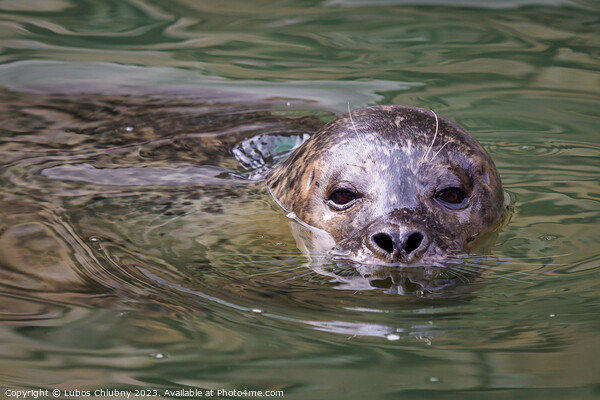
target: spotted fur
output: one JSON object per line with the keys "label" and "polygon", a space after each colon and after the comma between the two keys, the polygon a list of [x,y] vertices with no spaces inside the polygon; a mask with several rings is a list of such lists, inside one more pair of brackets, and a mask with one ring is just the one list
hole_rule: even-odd
{"label": "spotted fur", "polygon": [[[285,209],[307,224],[331,233],[340,250],[350,253],[354,259],[368,262],[437,263],[449,254],[469,251],[478,236],[493,229],[499,222],[506,208],[500,177],[493,162],[482,146],[459,125],[428,110],[401,106],[375,106],[352,111],[328,123],[293,153],[267,177],[267,184],[272,194]],[[424,232],[424,250],[411,260],[397,255],[381,257],[372,248],[371,237],[379,231],[394,237],[410,230]],[[435,200],[435,193],[447,186],[459,186],[469,195],[465,207],[457,210],[449,209]],[[341,186],[350,187],[361,195],[352,206],[342,211],[333,210],[328,201],[331,191]]]}

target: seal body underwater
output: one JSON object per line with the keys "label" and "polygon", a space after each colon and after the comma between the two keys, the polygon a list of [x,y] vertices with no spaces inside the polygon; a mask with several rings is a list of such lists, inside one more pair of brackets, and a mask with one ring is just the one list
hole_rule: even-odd
{"label": "seal body underwater", "polygon": [[266,183],[272,195],[282,207],[307,225],[327,232],[335,241],[334,255],[367,264],[440,265],[454,257],[470,252],[484,234],[493,231],[503,219],[508,203],[495,165],[483,147],[459,125],[428,110],[404,106],[373,106],[352,111],[326,124],[267,176]]}

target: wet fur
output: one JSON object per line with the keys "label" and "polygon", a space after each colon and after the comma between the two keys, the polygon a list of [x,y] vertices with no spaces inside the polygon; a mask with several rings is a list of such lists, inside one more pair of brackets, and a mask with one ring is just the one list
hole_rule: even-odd
{"label": "wet fur", "polygon": [[[419,262],[438,264],[448,254],[470,251],[481,235],[497,226],[506,208],[500,177],[493,162],[481,145],[456,123],[423,109],[399,106],[374,106],[353,111],[334,120],[317,132],[267,177],[267,184],[272,194],[285,209],[292,212],[306,224],[326,231],[334,237],[340,251],[349,253],[351,258],[363,262],[376,262],[374,255],[366,246],[366,236],[372,233],[375,225],[401,229],[421,229],[432,242]],[[467,210],[458,211],[445,209],[432,200],[436,190],[453,180],[458,180],[470,194]],[[341,182],[359,188],[365,193],[355,206],[343,211],[331,211],[326,202],[332,187]]]}

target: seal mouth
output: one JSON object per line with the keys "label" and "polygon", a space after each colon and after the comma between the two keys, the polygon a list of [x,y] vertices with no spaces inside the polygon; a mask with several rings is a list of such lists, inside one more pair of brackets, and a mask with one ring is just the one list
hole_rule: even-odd
{"label": "seal mouth", "polygon": [[358,254],[339,245],[328,252],[332,259],[336,261],[349,262],[357,266],[363,266],[371,267],[411,269],[436,268],[440,268],[444,269],[456,267],[462,264],[467,254],[455,256],[445,255],[437,255],[433,257],[427,257],[409,262],[402,261],[400,257],[393,257],[394,253],[388,258],[383,259],[377,256],[370,251],[365,249]]}

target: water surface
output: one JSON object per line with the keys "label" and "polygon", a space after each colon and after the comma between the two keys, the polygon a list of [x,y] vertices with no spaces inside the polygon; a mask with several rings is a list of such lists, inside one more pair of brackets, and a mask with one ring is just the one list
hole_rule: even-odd
{"label": "water surface", "polygon": [[[96,389],[212,389],[283,390],[286,399],[389,399],[393,398],[588,399],[600,397],[600,258],[599,254],[600,144],[598,140],[600,8],[592,1],[535,0],[469,1],[266,1],[44,0],[1,0],[0,7],[0,380],[1,388]],[[404,104],[432,109],[459,122],[483,144],[495,161],[512,202],[512,215],[484,262],[483,275],[462,271],[464,290],[432,291],[387,281],[371,284],[354,271],[331,263],[318,270],[297,247],[289,220],[269,197],[260,179],[269,166],[335,115],[352,108],[376,104]]]}

